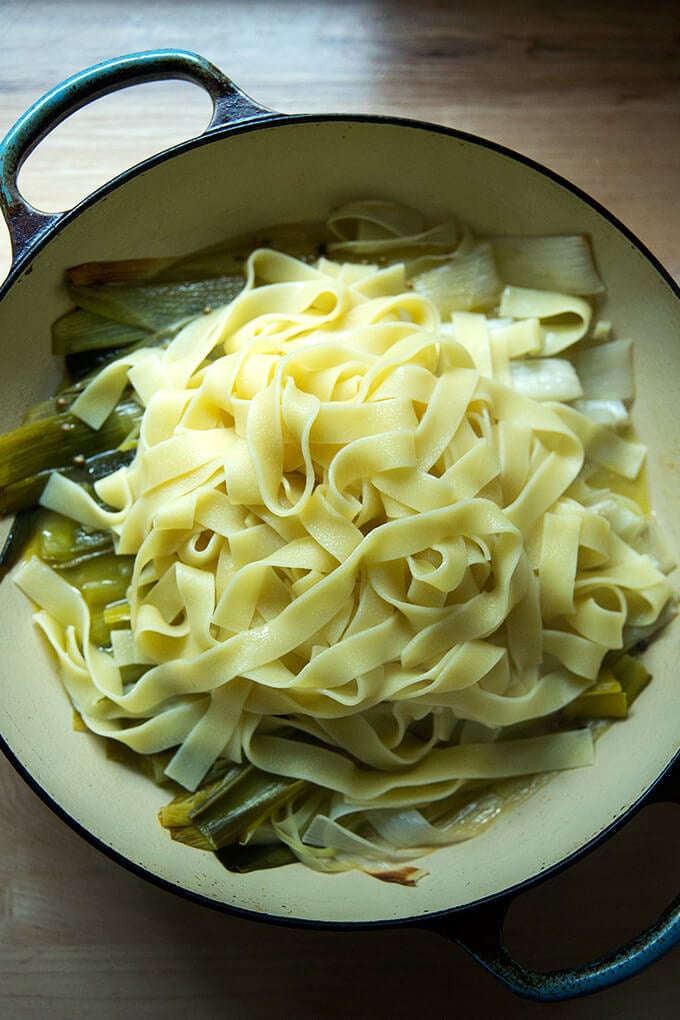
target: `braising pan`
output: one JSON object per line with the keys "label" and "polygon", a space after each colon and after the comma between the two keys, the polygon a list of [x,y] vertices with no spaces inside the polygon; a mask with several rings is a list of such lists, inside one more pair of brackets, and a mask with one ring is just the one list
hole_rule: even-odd
{"label": "braising pan", "polygon": [[[380,196],[421,208],[431,219],[458,214],[480,233],[589,233],[608,294],[606,313],[638,344],[636,428],[650,450],[649,475],[653,500],[670,546],[680,562],[678,451],[680,447],[680,305],[676,284],[641,243],[604,208],[554,173],[503,147],[459,131],[397,118],[335,115],[290,116],[272,112],[251,100],[210,63],[188,51],[160,50],[113,59],[76,75],[41,98],[7,134],[0,152],[0,202],[13,239],[13,267],[0,293],[0,338],[3,372],[0,428],[8,428],[55,384],[59,370],[50,352],[49,324],[69,306],[61,281],[65,267],[88,260],[181,253],[266,225],[321,218],[328,209],[356,197]],[[565,998],[606,987],[640,970],[680,940],[679,900],[647,932],[615,954],[586,967],[544,975],[530,973],[509,957],[502,940],[502,920],[513,895],[585,853],[653,796],[677,797],[677,760],[680,711],[680,629],[673,625],[649,649],[646,661],[655,678],[624,725],[611,728],[599,741],[595,766],[562,774],[529,800],[505,815],[481,838],[438,851],[426,859],[430,876],[413,889],[379,882],[357,872],[328,877],[298,865],[240,876],[226,872],[215,858],[172,842],[155,820],[162,793],[146,780],[107,761],[93,737],[73,733],[71,711],[44,646],[38,641],[24,597],[8,581],[0,586],[1,730],[5,753],[32,787],[71,826],[116,860],[165,888],[221,910],[268,921],[347,928],[409,924],[436,929],[459,942],[513,990],[541,999]],[[20,195],[16,177],[27,154],[66,116],[100,96],[139,82],[175,78],[194,82],[207,90],[215,106],[207,131],[120,175],[68,213],[48,215],[33,209]]]}

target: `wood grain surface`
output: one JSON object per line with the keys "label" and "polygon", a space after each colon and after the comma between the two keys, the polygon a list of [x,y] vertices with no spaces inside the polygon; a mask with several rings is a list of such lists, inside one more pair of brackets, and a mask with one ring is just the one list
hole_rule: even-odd
{"label": "wood grain surface", "polygon": [[[165,46],[193,49],[213,61],[259,102],[283,112],[359,112],[402,115],[442,123],[501,142],[547,165],[599,199],[651,249],[676,279],[680,279],[678,180],[680,168],[680,21],[675,3],[527,3],[418,0],[250,0],[13,2],[0,0],[0,135],[48,88],[89,64],[123,53]],[[271,927],[209,911],[151,886],[94,850],[49,810],[3,758],[0,762],[0,1018],[245,1018],[446,1017],[671,1018],[680,1014],[679,949],[624,985],[581,1001],[549,1006],[525,1002],[508,994],[458,947],[427,931],[415,929],[342,933]],[[518,901],[507,921],[508,942],[522,958],[543,968],[563,966],[613,948],[651,920],[679,888],[680,812],[668,804],[649,808],[591,856]],[[63,210],[139,159],[203,130],[211,105],[201,90],[181,82],[142,86],[99,101],[56,128],[28,160],[19,180],[25,196],[42,209]],[[5,227],[0,230],[0,276],[11,263]]]}

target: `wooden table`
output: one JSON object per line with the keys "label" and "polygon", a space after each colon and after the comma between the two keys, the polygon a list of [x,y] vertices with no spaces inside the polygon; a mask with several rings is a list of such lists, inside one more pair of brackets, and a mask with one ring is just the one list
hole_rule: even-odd
{"label": "wooden table", "polygon": [[[680,151],[679,27],[673,3],[532,3],[375,0],[247,0],[144,3],[140,0],[4,1],[0,64],[0,133],[50,86],[85,66],[122,53],[162,46],[190,48],[211,59],[260,102],[286,112],[340,111],[399,114],[451,125],[502,142],[553,168],[604,203],[651,248],[676,278],[680,280],[680,221],[677,198]],[[414,930],[341,934],[268,927],[211,912],[154,888],[93,850],[50,812],[3,759],[0,763],[0,1015],[7,1018],[159,1017],[297,1018],[499,1016],[670,1018],[680,1011],[679,950],[623,986],[583,1001],[552,1007],[524,1003],[497,986],[464,952],[427,932]],[[678,888],[678,809],[652,807],[593,855],[518,903],[508,921],[508,938],[516,951],[539,966],[559,966],[612,948],[652,918]],[[62,210],[138,159],[203,129],[210,111],[206,96],[187,84],[148,85],[101,101],[71,118],[40,145],[20,178],[25,195],[40,207]],[[5,271],[10,259],[6,233],[0,229],[0,261]]]}

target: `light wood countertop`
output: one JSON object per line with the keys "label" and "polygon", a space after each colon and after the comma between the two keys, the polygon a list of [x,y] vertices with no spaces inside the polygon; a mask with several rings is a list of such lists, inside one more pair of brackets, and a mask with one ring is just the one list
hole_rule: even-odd
{"label": "light wood countertop", "polygon": [[[283,112],[332,112],[394,114],[445,124],[500,142],[541,162],[593,195],[626,224],[680,281],[678,182],[680,174],[680,23],[673,3],[525,3],[419,0],[294,0],[91,1],[4,0],[0,52],[0,135],[42,94],[72,73],[108,57],[156,47],[182,47],[207,56],[259,102]],[[10,1018],[247,1018],[525,1016],[652,1018],[662,1020],[680,1014],[679,949],[627,984],[582,1001],[552,1007],[523,1002],[503,990],[460,949],[425,931],[324,932],[269,927],[212,912],[153,887],[94,850],[51,813],[2,757],[0,764],[0,1016]],[[588,859],[529,895],[508,919],[508,936],[528,958],[547,966],[566,966],[581,954],[607,952],[650,920],[678,890],[679,810],[662,805],[648,809]],[[66,121],[34,153],[20,178],[24,194],[40,208],[64,209],[136,161],[202,129],[210,113],[206,95],[185,83],[144,86],[100,101]],[[0,276],[11,261],[6,230],[0,224]]]}

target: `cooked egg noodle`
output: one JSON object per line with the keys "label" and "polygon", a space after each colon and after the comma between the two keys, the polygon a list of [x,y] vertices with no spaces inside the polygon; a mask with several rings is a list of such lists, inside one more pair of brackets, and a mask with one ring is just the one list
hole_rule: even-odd
{"label": "cooked egg noodle", "polygon": [[[165,776],[192,792],[218,762],[251,763],[266,773],[303,782],[265,824],[268,838],[279,838],[306,864],[324,870],[384,866],[474,834],[496,815],[500,800],[487,786],[589,764],[595,756],[589,727],[555,728],[552,720],[596,681],[606,655],[625,646],[626,633],[660,621],[674,594],[653,547],[615,510],[599,513],[602,492],[588,484],[588,473],[602,466],[629,479],[639,475],[645,449],[546,393],[540,401],[512,388],[511,365],[563,353],[588,336],[594,309],[584,297],[495,284],[480,301],[497,319],[447,296],[438,302],[429,278],[479,250],[471,233],[451,223],[429,230],[417,214],[378,203],[356,203],[330,219],[331,230],[352,226],[355,238],[341,235],[332,257],[382,252],[376,263],[298,260],[275,250],[256,249],[246,261],[244,289],[231,303],[194,319],[163,349],[139,349],[105,367],[71,408],[93,427],[101,426],[129,386],[145,408],[135,459],[96,483],[94,497],[63,475],[51,476],[42,504],[91,528],[111,530],[118,555],[134,557],[127,624],[119,620],[107,649],[93,642],[90,610],[80,591],[36,557],[22,565],[16,582],[39,607],[35,619],[57,655],[65,689],[87,728],[144,755],[172,751]],[[459,797],[470,786],[484,785],[476,823]],[[392,250],[411,252],[411,261],[385,264]],[[452,805],[430,820],[428,805]]]}

